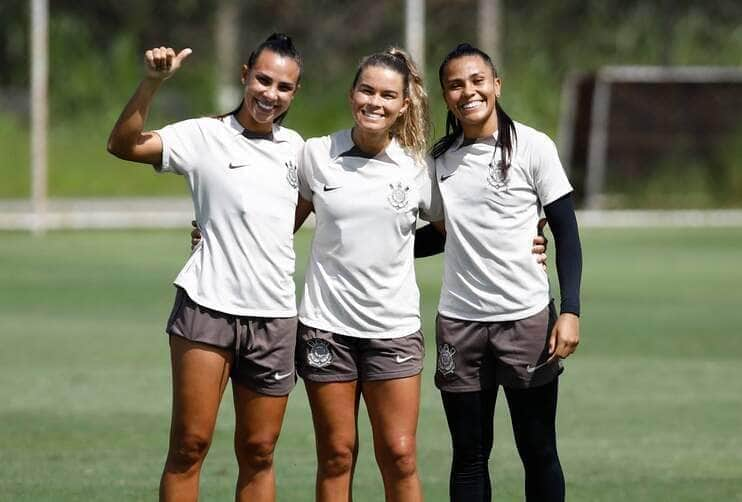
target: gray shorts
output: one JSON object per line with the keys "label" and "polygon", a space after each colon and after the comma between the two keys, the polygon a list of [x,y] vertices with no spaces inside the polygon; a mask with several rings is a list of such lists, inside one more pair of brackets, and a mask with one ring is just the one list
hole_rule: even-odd
{"label": "gray shorts", "polygon": [[547,364],[549,335],[556,319],[554,307],[551,302],[548,307],[533,316],[521,320],[500,322],[484,322],[460,320],[438,315],[436,324],[437,364],[435,383],[438,388],[447,392],[468,392],[494,388],[499,385],[515,388],[536,387],[548,383],[561,373],[562,365],[559,359]]}
{"label": "gray shorts", "polygon": [[178,287],[174,305],[167,324],[166,332],[172,336],[179,336],[195,342],[206,344],[231,351],[233,356],[233,361],[230,376],[234,382],[247,387],[257,392],[271,396],[283,396],[289,394],[296,382],[294,363],[294,355],[296,339],[297,318],[269,318],[236,316],[209,309],[196,304],[182,288]]}
{"label": "gray shorts", "polygon": [[376,381],[403,378],[419,374],[423,369],[424,343],[422,332],[418,331],[408,336],[382,339],[367,339],[336,334],[307,326],[299,323],[296,356],[296,368],[300,376],[306,380],[314,382]]}

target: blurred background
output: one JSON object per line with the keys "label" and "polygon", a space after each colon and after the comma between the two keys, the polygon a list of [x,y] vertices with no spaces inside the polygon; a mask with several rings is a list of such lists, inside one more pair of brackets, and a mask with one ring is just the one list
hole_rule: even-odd
{"label": "blurred background", "polygon": [[[274,31],[289,32],[306,59],[302,87],[285,123],[309,138],[352,125],[346,95],[360,57],[395,44],[408,48],[424,66],[437,138],[443,133],[445,113],[437,79],[439,61],[460,41],[478,44],[492,54],[503,82],[502,106],[514,119],[544,131],[555,140],[577,194],[584,255],[582,343],[562,378],[559,417],[560,454],[566,471],[569,501],[653,501],[742,500],[742,403],[740,327],[742,219],[742,6],[739,1],[625,0],[540,2],[503,0],[213,1],[207,0],[53,1],[48,4],[48,75],[34,85],[48,84],[48,107],[32,95],[34,62],[32,36],[32,0],[3,0],[0,4],[0,418],[0,500],[153,500],[167,444],[170,399],[167,342],[161,332],[172,302],[171,282],[188,256],[191,207],[182,177],[152,175],[151,169],[117,160],[105,151],[108,132],[141,77],[143,51],[153,46],[191,47],[195,52],[156,98],[148,124],[153,129],[188,117],[228,112],[240,102],[239,71],[253,47]],[[450,452],[445,422],[432,378],[435,365],[434,323],[442,261],[435,257],[417,262],[427,346],[419,440],[420,469],[428,501],[446,501]],[[280,500],[312,501],[314,445],[306,397],[300,384],[292,397],[276,459]],[[203,500],[230,500],[236,473],[230,444],[234,422],[228,395],[203,476]],[[497,500],[522,500],[522,475],[503,400],[498,409],[492,472]],[[381,501],[382,491],[363,412],[355,500]],[[297,290],[301,289],[312,229],[297,234]],[[33,140],[33,123],[47,124]]]}
{"label": "blurred background", "polygon": [[[491,51],[504,82],[503,106],[516,119],[542,130],[559,142],[562,157],[582,200],[585,196],[588,163],[605,174],[592,179],[593,191],[609,195],[590,204],[594,207],[631,208],[738,208],[742,202],[742,173],[737,160],[742,156],[742,126],[738,118],[742,105],[742,3],[732,0],[709,2],[628,0],[539,2],[514,2],[502,0],[361,0],[356,2],[284,0],[251,2],[192,0],[73,1],[59,0],[50,3],[48,20],[49,98],[48,195],[54,197],[172,195],[184,193],[179,179],[153,181],[144,173],[132,174],[104,150],[107,133],[142,75],[142,53],[153,46],[193,47],[194,53],[178,76],[167,83],[156,101],[149,124],[153,129],[176,119],[227,112],[239,102],[239,71],[253,47],[275,30],[291,33],[306,60],[302,89],[286,123],[308,137],[325,134],[350,124],[345,96],[360,57],[391,45],[409,45],[408,6],[419,10],[422,37],[412,51],[423,62],[432,99],[436,137],[443,133],[445,113],[440,100],[437,70],[442,57],[461,40],[480,45]],[[4,0],[0,6],[0,160],[0,198],[23,198],[30,195],[29,158],[31,48],[29,0]],[[663,66],[652,74],[628,72],[620,76],[600,75],[606,66]],[[595,137],[606,131],[612,140],[602,145]]]}

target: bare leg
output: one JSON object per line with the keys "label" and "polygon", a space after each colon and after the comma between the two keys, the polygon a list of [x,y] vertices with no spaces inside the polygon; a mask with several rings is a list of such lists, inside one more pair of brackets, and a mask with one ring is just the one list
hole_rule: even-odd
{"label": "bare leg", "polygon": [[161,501],[176,501],[181,502],[196,501],[198,497],[200,470],[211,443],[219,405],[230,373],[231,357],[228,351],[191,341],[178,336],[170,336],[170,344],[173,386],[173,401],[169,448],[160,484],[159,496]]}
{"label": "bare leg", "polygon": [[305,381],[314,423],[318,465],[316,485],[316,501],[321,502],[348,502],[352,499],[351,490],[352,475],[357,453],[358,381],[334,383],[320,383]]}
{"label": "bare leg", "polygon": [[233,382],[233,392],[236,418],[235,449],[239,467],[239,473],[236,492],[236,501],[275,502],[275,473],[273,467],[273,454],[279,435],[289,396],[276,397],[260,394]]}
{"label": "bare leg", "polygon": [[362,392],[368,411],[372,427],[376,459],[382,474],[387,502],[418,502],[423,500],[421,487],[416,464],[416,434],[419,411],[420,389],[420,375],[412,377],[363,383]]}

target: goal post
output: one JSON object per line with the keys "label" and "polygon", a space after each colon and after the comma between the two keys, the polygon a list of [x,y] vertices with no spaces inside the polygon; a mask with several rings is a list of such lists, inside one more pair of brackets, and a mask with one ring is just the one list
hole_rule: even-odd
{"label": "goal post", "polygon": [[560,123],[560,152],[585,208],[593,209],[611,207],[612,203],[608,190],[611,180],[621,179],[626,183],[639,183],[658,166],[673,156],[705,160],[718,157],[716,152],[727,138],[733,139],[742,134],[742,123],[739,119],[739,112],[742,108],[742,67],[688,67],[614,66],[602,68],[595,73],[572,75],[565,82],[562,97],[562,115]]}

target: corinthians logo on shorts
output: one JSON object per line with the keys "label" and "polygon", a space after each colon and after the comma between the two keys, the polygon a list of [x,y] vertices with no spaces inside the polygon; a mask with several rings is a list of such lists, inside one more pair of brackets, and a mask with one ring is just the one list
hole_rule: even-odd
{"label": "corinthians logo on shorts", "polygon": [[407,192],[409,191],[409,186],[404,186],[402,182],[398,182],[395,184],[390,184],[389,186],[391,190],[388,199],[390,203],[394,208],[398,210],[403,208],[407,206],[408,202]]}
{"label": "corinthians logo on shorts", "polygon": [[290,160],[284,163],[287,170],[286,178],[288,182],[294,189],[298,188],[298,184],[297,165],[292,161]]}
{"label": "corinthians logo on shorts", "polygon": [[310,339],[307,343],[309,347],[307,351],[307,361],[310,366],[321,368],[328,366],[332,361],[333,357],[329,345],[326,340],[318,339]]}
{"label": "corinthians logo on shorts", "polygon": [[443,344],[439,347],[438,354],[438,371],[443,375],[448,375],[453,373],[455,369],[455,365],[454,356],[457,350],[452,346],[448,344]]}

